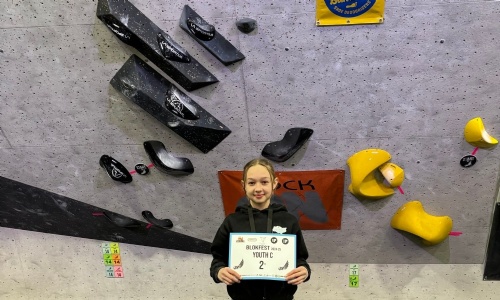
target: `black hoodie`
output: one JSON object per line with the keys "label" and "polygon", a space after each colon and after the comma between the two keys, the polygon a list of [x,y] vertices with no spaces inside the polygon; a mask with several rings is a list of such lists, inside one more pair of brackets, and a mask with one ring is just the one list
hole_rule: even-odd
{"label": "black hoodie", "polygon": [[[241,206],[237,207],[235,212],[226,217],[216,234],[213,241],[211,248],[213,259],[210,270],[210,275],[216,283],[220,282],[217,277],[218,271],[222,268],[228,266],[229,248],[229,235],[233,232],[251,232],[249,217],[249,203],[245,206]],[[310,278],[311,270],[306,260],[308,257],[308,252],[296,217],[290,214],[283,205],[275,203],[271,203],[267,209],[261,210],[251,208],[255,222],[255,232],[260,233],[266,233],[268,228],[268,212],[272,209],[272,227],[279,226],[287,230],[281,233],[296,235],[297,253],[297,258],[296,267],[303,266],[308,270],[309,275],[306,281]],[[297,285],[290,285],[285,281],[263,280],[241,280],[240,282],[227,286],[227,290],[230,297],[235,300],[255,300],[259,299],[274,300],[286,300],[293,299],[293,296],[297,289]]]}

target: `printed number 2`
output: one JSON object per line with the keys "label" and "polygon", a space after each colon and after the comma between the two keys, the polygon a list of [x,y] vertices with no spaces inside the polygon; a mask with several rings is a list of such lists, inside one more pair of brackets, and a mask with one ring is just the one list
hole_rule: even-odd
{"label": "printed number 2", "polygon": [[260,261],[260,265],[259,269],[263,269],[264,262],[262,261]]}

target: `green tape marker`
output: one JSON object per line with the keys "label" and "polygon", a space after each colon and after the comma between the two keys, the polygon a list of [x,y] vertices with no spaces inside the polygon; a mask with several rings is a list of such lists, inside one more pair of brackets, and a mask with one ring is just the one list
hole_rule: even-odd
{"label": "green tape marker", "polygon": [[103,257],[104,264],[107,266],[112,266],[113,264],[113,258],[111,254],[104,254]]}
{"label": "green tape marker", "polygon": [[349,269],[349,287],[355,287],[355,288],[359,287],[359,265],[357,264],[350,264]]}
{"label": "green tape marker", "polygon": [[359,275],[350,275],[349,278],[349,287],[353,287],[355,288],[359,287]]}

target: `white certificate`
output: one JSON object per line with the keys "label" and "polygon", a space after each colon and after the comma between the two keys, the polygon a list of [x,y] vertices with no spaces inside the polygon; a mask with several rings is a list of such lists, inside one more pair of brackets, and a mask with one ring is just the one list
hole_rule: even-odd
{"label": "white certificate", "polygon": [[257,233],[230,233],[229,254],[229,267],[238,272],[242,277],[242,279],[260,279],[285,281],[286,274],[296,267],[296,236],[291,234]]}

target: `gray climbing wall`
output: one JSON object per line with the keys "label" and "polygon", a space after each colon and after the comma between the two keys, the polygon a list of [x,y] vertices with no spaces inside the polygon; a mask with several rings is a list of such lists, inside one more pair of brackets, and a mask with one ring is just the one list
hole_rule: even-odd
{"label": "gray climbing wall", "polygon": [[[463,126],[473,117],[481,116],[489,133],[500,138],[499,95],[500,1],[466,1],[394,0],[386,4],[386,21],[381,25],[316,28],[314,0],[270,2],[221,0],[217,1],[130,1],[216,76],[220,82],[188,93],[190,97],[233,131],[211,152],[204,154],[112,88],[108,82],[131,54],[141,54],[118,40],[95,15],[97,1],[8,1],[0,3],[0,176],[5,177],[140,220],[142,209],[173,220],[175,231],[210,242],[223,218],[217,170],[241,170],[245,162],[259,155],[265,144],[281,139],[288,128],[301,126],[315,129],[311,141],[286,163],[275,164],[278,170],[346,169],[342,229],[338,231],[308,231],[304,233],[313,265],[321,282],[333,280],[341,290],[318,287],[318,280],[302,287],[320,300],[342,295],[347,299],[353,296],[342,289],[347,281],[347,270],[338,264],[382,264],[367,268],[364,284],[379,288],[377,296],[391,295],[394,290],[380,287],[393,278],[396,291],[408,286],[405,296],[422,288],[411,279],[417,277],[426,286],[434,287],[435,277],[461,273],[470,279],[466,285],[458,276],[444,280],[444,293],[468,285],[470,293],[492,290],[473,282],[482,279],[481,265],[484,259],[499,171],[499,149],[477,151],[478,163],[470,169],[460,168],[459,159],[475,149],[463,140]],[[51,294],[55,291],[47,282],[62,286],[67,278],[80,283],[75,291],[63,289],[58,296],[88,297],[88,288],[94,289],[95,295],[107,295],[101,287],[118,286],[118,290],[136,297],[162,298],[160,290],[166,287],[177,300],[188,294],[199,299],[224,299],[224,288],[213,285],[208,277],[209,256],[170,250],[121,245],[129,256],[123,258],[127,287],[121,283],[98,283],[105,279],[98,242],[0,227],[0,270],[0,294],[13,298],[29,291]],[[404,195],[398,194],[379,201],[360,201],[347,192],[350,173],[345,162],[354,152],[377,146],[392,153],[392,161],[405,169]],[[161,140],[172,154],[191,159],[196,172],[188,177],[170,177],[154,169],[149,176],[134,175],[134,182],[125,185],[111,181],[98,164],[101,154],[111,155],[131,170],[136,163],[150,163],[141,143],[147,140]],[[392,214],[405,202],[419,199],[430,214],[449,215],[454,221],[453,230],[464,232],[433,247],[422,247],[418,240],[389,227]],[[177,26],[183,5],[187,3],[214,26],[247,57],[227,68]],[[258,30],[245,36],[233,23],[244,16],[258,20]],[[73,250],[77,255],[75,273],[69,273],[70,266],[58,267],[60,256]],[[181,274],[174,279],[145,280],[156,273]],[[201,283],[192,290],[188,280],[195,278]],[[399,264],[406,274],[384,264]],[[131,292],[131,281],[143,287]],[[368,295],[370,291],[359,289],[357,296]],[[50,269],[54,274],[42,279],[44,275]],[[382,269],[395,275],[380,275]],[[474,264],[470,269],[459,264]],[[415,270],[415,264],[427,264]]]}

